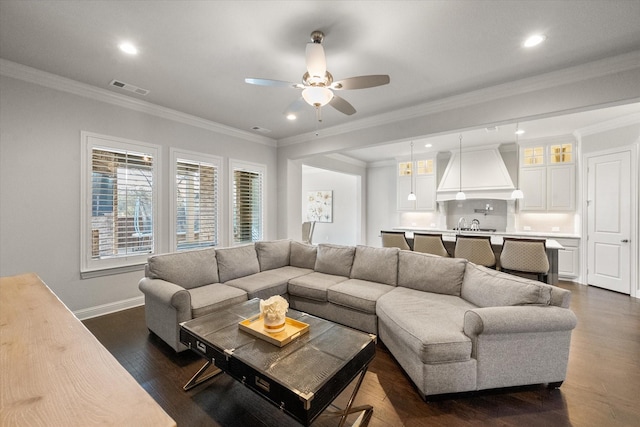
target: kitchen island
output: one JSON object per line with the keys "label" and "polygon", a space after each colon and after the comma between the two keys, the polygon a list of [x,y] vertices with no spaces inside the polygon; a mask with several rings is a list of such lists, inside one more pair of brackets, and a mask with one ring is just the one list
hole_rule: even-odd
{"label": "kitchen island", "polygon": [[[526,233],[484,232],[482,231],[465,231],[459,233],[463,235],[489,235],[491,238],[491,244],[496,258],[498,270],[500,265],[499,261],[502,250],[503,241],[503,237],[529,238],[538,238],[545,240],[547,256],[549,261],[549,272],[547,277],[547,284],[558,284],[558,251],[565,248],[554,239],[544,238]],[[394,227],[392,231],[404,231],[410,246],[413,247],[413,233],[417,232],[442,234],[445,247],[452,256],[455,250],[456,236],[458,234],[457,230],[442,230],[408,227]]]}

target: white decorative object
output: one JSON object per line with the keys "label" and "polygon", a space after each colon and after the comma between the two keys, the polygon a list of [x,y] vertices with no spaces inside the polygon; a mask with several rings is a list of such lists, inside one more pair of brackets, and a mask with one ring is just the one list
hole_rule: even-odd
{"label": "white decorative object", "polygon": [[326,191],[314,191],[308,192],[307,217],[307,221],[312,221],[324,223],[332,223],[332,190]]}
{"label": "white decorative object", "polygon": [[264,330],[269,333],[277,333],[283,331],[285,327],[286,314],[288,310],[289,305],[286,299],[278,295],[270,297],[266,300],[260,300],[260,311],[263,317],[264,326]]}

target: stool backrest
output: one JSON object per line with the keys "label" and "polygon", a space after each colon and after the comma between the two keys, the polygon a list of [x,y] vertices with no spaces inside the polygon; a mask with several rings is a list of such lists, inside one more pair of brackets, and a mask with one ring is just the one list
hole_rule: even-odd
{"label": "stool backrest", "polygon": [[455,250],[455,258],[463,258],[475,264],[493,268],[496,264],[496,259],[491,244],[491,236],[483,236],[457,235]]}
{"label": "stool backrest", "polygon": [[442,234],[414,233],[414,246],[413,250],[416,252],[428,253],[444,257],[450,256],[445,248],[444,243],[442,238]]}
{"label": "stool backrest", "polygon": [[549,263],[546,251],[546,245],[545,240],[535,239],[529,239],[509,238],[505,237],[502,251],[500,257],[501,268],[509,270],[534,273],[547,273],[549,269]]}
{"label": "stool backrest", "polygon": [[403,250],[411,250],[406,238],[405,232],[399,231],[381,231],[382,241],[382,247],[394,247],[399,248]]}

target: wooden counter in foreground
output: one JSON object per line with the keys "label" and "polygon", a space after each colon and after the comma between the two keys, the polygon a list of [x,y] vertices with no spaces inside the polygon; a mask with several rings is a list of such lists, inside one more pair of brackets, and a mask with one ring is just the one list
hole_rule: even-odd
{"label": "wooden counter in foreground", "polygon": [[86,426],[101,425],[110,426],[176,426],[176,424],[152,398],[34,273],[0,278],[0,426]]}

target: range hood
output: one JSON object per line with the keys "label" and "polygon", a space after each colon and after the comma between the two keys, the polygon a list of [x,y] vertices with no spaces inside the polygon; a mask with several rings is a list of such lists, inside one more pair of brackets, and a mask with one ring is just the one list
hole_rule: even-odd
{"label": "range hood", "polygon": [[462,150],[462,166],[460,162],[460,154],[459,150],[452,151],[452,155],[447,166],[437,190],[437,201],[455,200],[455,196],[460,188],[460,168],[462,168],[462,190],[466,195],[467,199],[491,199],[510,200],[512,192],[515,188],[502,157],[497,146],[486,147],[475,149],[471,148]]}

